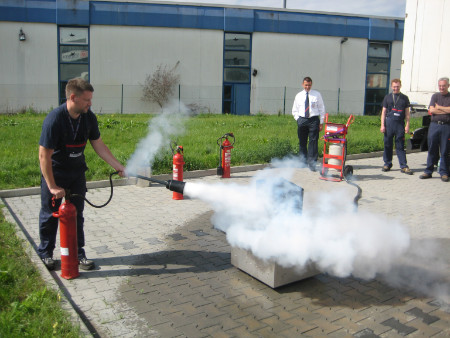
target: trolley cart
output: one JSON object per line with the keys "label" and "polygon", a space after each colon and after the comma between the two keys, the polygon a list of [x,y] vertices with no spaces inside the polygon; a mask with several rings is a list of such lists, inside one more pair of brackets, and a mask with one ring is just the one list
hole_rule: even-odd
{"label": "trolley cart", "polygon": [[324,134],[323,138],[324,142],[323,158],[323,162],[320,179],[338,182],[353,174],[353,167],[345,165],[347,150],[347,142],[346,137],[348,128],[354,121],[354,116],[351,114],[346,124],[328,123],[328,112],[325,117],[324,130]]}

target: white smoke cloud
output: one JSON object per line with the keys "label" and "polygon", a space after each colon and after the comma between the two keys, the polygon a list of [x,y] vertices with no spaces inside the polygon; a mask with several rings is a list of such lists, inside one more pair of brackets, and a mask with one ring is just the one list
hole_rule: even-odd
{"label": "white smoke cloud", "polygon": [[174,101],[164,107],[161,114],[151,119],[148,126],[148,132],[145,138],[140,141],[135,151],[129,160],[126,167],[126,171],[129,175],[133,175],[137,174],[140,168],[146,168],[150,167],[150,172],[156,156],[160,150],[169,146],[171,139],[183,133],[184,129],[185,117],[187,117],[188,111],[187,107],[182,102]]}
{"label": "white smoke cloud", "polygon": [[332,194],[322,194],[316,199],[322,202],[315,208],[305,208],[301,212],[298,207],[301,194],[288,181],[293,169],[277,171],[277,177],[273,177],[270,170],[261,171],[253,178],[248,186],[231,183],[208,184],[200,183],[186,183],[184,194],[189,197],[201,199],[209,203],[215,211],[212,221],[215,227],[226,232],[230,245],[249,250],[256,256],[264,260],[272,260],[285,267],[295,267],[300,270],[312,261],[320,271],[340,277],[353,276],[366,279],[374,278],[378,273],[386,273],[397,259],[409,249],[410,237],[407,229],[396,220],[364,211],[356,211],[353,199],[348,192],[338,191]]}

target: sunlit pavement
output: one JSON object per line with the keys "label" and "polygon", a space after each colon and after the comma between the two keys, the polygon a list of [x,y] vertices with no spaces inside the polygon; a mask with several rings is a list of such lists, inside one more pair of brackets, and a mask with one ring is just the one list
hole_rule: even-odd
{"label": "sunlit pavement", "polygon": [[[381,172],[382,159],[378,157],[348,160],[346,164],[354,166],[355,181],[363,190],[357,211],[386,216],[388,221],[400,222],[409,229],[411,240],[410,253],[403,262],[398,262],[388,274],[371,280],[361,280],[353,277],[339,278],[324,273],[274,290],[230,264],[230,247],[224,233],[213,228],[211,220],[213,213],[210,206],[200,200],[186,199],[179,201],[172,199],[172,192],[161,186],[142,187],[131,185],[115,187],[113,200],[106,208],[96,209],[86,205],[85,214],[86,253],[89,259],[94,259],[98,267],[92,271],[82,271],[79,278],[68,280],[60,278],[60,267],[50,274],[30,250],[48,284],[58,281],[70,302],[65,305],[75,309],[91,333],[104,337],[154,336],[159,337],[250,337],[345,336],[368,337],[427,336],[446,337],[450,336],[449,313],[450,251],[449,208],[450,184],[442,182],[436,173],[431,180],[419,180],[425,166],[426,156],[426,152],[408,154],[408,163],[415,175],[401,174],[395,157],[393,170],[386,173]],[[356,196],[356,188],[344,182],[330,182],[319,179],[319,173],[304,169],[295,169],[292,181],[304,189],[304,210],[321,206],[323,196],[337,196],[342,189],[350,197]],[[38,232],[39,195],[3,198],[13,214],[3,209],[8,219],[18,223],[34,248],[39,243]],[[185,181],[211,183],[224,182],[246,184],[257,171],[233,173],[228,181],[215,176],[207,176]],[[109,199],[109,188],[90,189],[88,199],[99,204]],[[59,260],[59,246],[53,257]],[[417,251],[423,247],[423,256]]]}

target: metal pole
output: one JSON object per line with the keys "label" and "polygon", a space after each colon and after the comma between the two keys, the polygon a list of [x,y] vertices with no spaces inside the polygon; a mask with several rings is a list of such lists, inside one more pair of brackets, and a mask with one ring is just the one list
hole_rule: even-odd
{"label": "metal pole", "polygon": [[123,95],[124,91],[123,84],[121,86],[121,114],[123,114]]}
{"label": "metal pole", "polygon": [[284,100],[283,114],[285,115],[286,98],[286,85],[284,88],[284,98],[283,102]]}
{"label": "metal pole", "polygon": [[178,97],[179,95],[178,99],[179,98],[178,113],[180,112],[181,98],[181,84],[179,84],[179,93]]}

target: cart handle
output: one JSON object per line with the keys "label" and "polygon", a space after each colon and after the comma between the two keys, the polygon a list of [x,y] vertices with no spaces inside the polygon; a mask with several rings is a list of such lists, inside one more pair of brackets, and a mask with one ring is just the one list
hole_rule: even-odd
{"label": "cart handle", "polygon": [[355,120],[355,116],[354,115],[350,115],[350,116],[346,124],[347,129],[348,127],[348,126],[352,124],[352,122],[353,124]]}

